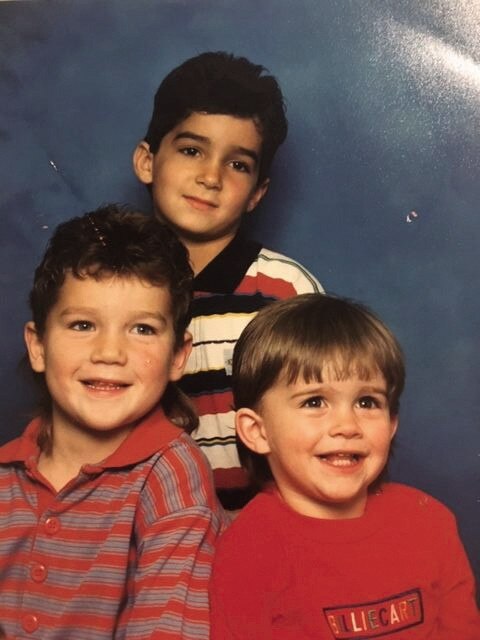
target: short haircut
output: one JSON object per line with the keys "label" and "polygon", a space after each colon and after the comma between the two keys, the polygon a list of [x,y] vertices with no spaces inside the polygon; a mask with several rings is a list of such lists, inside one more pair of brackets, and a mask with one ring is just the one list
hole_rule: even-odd
{"label": "short haircut", "polygon": [[193,113],[221,114],[253,119],[262,137],[262,148],[259,169],[259,183],[267,178],[274,155],[287,136],[287,123],[282,92],[274,76],[262,74],[266,70],[263,66],[254,64],[244,57],[237,57],[225,52],[206,52],[187,60],[170,72],[161,83],[155,95],[153,112],[145,138],[152,153],[156,153],[164,136]]}
{"label": "short haircut", "polygon": [[[79,279],[92,277],[98,280],[112,276],[135,277],[155,286],[166,287],[170,293],[171,307],[175,337],[175,349],[180,348],[184,341],[184,333],[189,323],[193,276],[186,249],[171,230],[152,216],[125,206],[109,204],[58,225],[49,243],[43,258],[36,270],[29,300],[36,331],[42,337],[50,311],[56,303],[68,273]],[[189,404],[183,407],[184,399],[176,388],[170,383],[161,401],[167,414],[184,422],[187,430],[194,429],[197,420]],[[48,415],[51,403],[42,373],[37,376],[43,387],[42,413]]]}
{"label": "short haircut", "polygon": [[[392,332],[366,306],[347,299],[318,293],[310,293],[276,302],[263,308],[243,331],[235,347],[233,357],[233,380],[232,384],[235,408],[247,407],[253,409],[260,408],[263,395],[281,379],[290,385],[300,377],[309,382],[314,380],[321,382],[325,364],[341,380],[354,375],[366,380],[378,373],[382,374],[386,382],[387,394],[390,415],[395,416],[399,410],[399,400],[405,383],[405,366],[401,347]],[[250,450],[237,437],[237,445],[241,462],[249,473],[252,484],[258,489],[273,478],[265,457]]]}

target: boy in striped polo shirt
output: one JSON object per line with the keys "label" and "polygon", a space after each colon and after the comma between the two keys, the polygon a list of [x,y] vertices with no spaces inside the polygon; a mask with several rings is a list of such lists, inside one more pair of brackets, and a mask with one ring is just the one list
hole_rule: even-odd
{"label": "boy in striped polo shirt", "polygon": [[245,59],[222,52],[207,52],[186,61],[167,75],[156,92],[153,114],[144,140],[139,143],[134,153],[134,167],[137,177],[151,189],[155,214],[173,229],[188,250],[195,275],[191,331],[193,338],[193,349],[180,385],[194,402],[200,418],[199,427],[192,434],[207,456],[214,471],[215,484],[224,506],[234,509],[242,505],[248,496],[245,492],[246,480],[236,452],[231,387],[231,359],[234,345],[242,330],[260,308],[272,301],[302,293],[322,290],[316,279],[298,263],[245,238],[238,232],[243,216],[253,210],[265,195],[268,187],[270,166],[276,151],[286,137],[287,129],[282,93],[274,77],[263,73],[266,69]]}
{"label": "boy in striped polo shirt", "polygon": [[38,638],[42,640],[80,640],[209,639],[208,582],[215,541],[225,517],[215,495],[209,465],[188,433],[197,423],[189,402],[175,386],[191,348],[191,335],[187,332],[192,274],[185,249],[171,230],[151,216],[111,205],[59,225],[36,273],[30,299],[33,318],[24,329],[30,364],[44,390],[43,410],[20,437],[0,448],[0,627],[7,638]]}

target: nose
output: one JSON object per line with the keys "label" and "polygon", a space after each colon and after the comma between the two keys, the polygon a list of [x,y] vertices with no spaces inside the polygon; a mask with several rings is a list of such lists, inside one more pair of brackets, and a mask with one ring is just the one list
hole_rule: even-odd
{"label": "nose", "polygon": [[332,417],[332,420],[329,431],[329,435],[333,437],[343,437],[348,439],[361,437],[362,433],[358,418],[353,408],[350,407],[337,410]]}
{"label": "nose", "polygon": [[122,365],[126,364],[127,358],[127,352],[123,337],[113,332],[99,332],[95,339],[91,354],[91,358],[92,362],[97,363],[113,364]]}
{"label": "nose", "polygon": [[206,161],[201,164],[196,180],[198,184],[202,184],[208,189],[215,189],[220,190],[222,187],[222,174],[220,164],[214,160]]}

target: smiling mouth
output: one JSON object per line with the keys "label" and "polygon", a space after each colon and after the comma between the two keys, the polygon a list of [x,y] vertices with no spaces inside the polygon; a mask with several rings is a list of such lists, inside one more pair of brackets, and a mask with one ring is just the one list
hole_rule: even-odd
{"label": "smiling mouth", "polygon": [[218,208],[219,205],[213,202],[192,196],[186,195],[182,197],[184,197],[194,208],[201,209],[205,209]]}
{"label": "smiling mouth", "polygon": [[336,452],[328,454],[318,456],[321,460],[332,466],[339,467],[348,467],[357,465],[364,456],[356,453],[349,453]]}
{"label": "smiling mouth", "polygon": [[109,381],[97,380],[91,379],[93,380],[83,380],[82,384],[93,390],[106,391],[112,391],[127,388],[129,384],[116,381]]}

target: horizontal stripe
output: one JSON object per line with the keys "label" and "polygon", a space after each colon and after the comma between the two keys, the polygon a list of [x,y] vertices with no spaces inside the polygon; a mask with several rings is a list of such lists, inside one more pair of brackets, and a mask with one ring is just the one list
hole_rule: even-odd
{"label": "horizontal stripe", "polygon": [[[82,473],[56,496],[30,477],[20,463],[8,464],[1,448],[0,484],[3,488],[0,500],[0,621],[9,637],[25,637],[21,624],[25,615],[36,614],[40,626],[33,636],[46,640],[144,640],[157,633],[163,638],[208,640],[208,584],[216,538],[225,525],[225,517],[218,506],[211,481],[211,472],[202,453],[189,436],[175,429],[175,437],[160,452],[152,450],[150,457],[125,468],[106,468],[95,474]],[[25,460],[31,465],[32,455],[38,455],[32,441],[4,451],[32,449]],[[143,451],[146,443],[137,443],[134,434],[130,445]],[[143,438],[140,424],[133,433]]]}
{"label": "horizontal stripe", "polygon": [[[213,469],[216,483],[222,482],[222,486],[234,487],[241,477],[243,487],[245,475],[241,472],[235,441],[233,402],[231,390],[231,360],[234,346],[244,328],[255,316],[259,309],[275,300],[287,298],[302,293],[324,291],[317,280],[300,264],[278,253],[262,248],[248,266],[243,261],[244,275],[233,288],[219,285],[219,274],[238,273],[238,248],[242,246],[242,241],[238,236],[230,249],[219,254],[195,280],[203,286],[197,286],[192,307],[192,321],[189,328],[193,337],[193,349],[180,385],[193,401],[200,417],[199,426],[192,435],[202,448]],[[222,471],[221,480],[218,470]]]}

